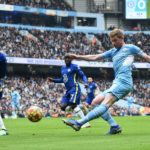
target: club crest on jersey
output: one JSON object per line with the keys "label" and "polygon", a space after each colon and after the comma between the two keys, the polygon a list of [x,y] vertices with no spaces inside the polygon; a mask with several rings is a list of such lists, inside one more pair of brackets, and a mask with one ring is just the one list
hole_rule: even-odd
{"label": "club crest on jersey", "polygon": [[128,49],[127,48],[123,48],[122,51],[127,51]]}
{"label": "club crest on jersey", "polygon": [[68,71],[69,72],[72,70],[69,68]]}

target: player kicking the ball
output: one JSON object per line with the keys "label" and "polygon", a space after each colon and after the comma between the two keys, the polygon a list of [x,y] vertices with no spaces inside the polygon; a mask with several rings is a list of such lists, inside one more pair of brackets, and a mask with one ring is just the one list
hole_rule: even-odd
{"label": "player kicking the ball", "polygon": [[[82,55],[68,54],[68,56],[72,59],[82,60],[91,61],[96,61],[101,59],[110,58],[111,58],[113,62],[113,66],[115,74],[115,78],[111,87],[105,91],[101,94],[96,96],[92,102],[94,104],[100,104],[92,110],[84,117],[80,120],[72,120],[72,119],[63,121],[68,125],[71,126],[74,130],[79,131],[82,125],[89,121],[97,118],[103,115],[115,102],[124,97],[130,92],[131,92],[133,88],[132,69],[132,65],[134,60],[134,56],[137,55],[143,58],[148,62],[150,62],[150,56],[145,53],[138,47],[134,45],[130,44],[125,44],[123,31],[119,29],[114,29],[114,30],[110,32],[110,38],[114,48],[111,49],[101,54],[93,55]],[[114,129],[109,129],[112,130]]]}

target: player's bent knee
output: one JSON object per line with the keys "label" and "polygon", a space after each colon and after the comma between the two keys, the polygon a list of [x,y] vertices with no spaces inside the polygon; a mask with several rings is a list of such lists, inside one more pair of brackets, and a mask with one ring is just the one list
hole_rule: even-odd
{"label": "player's bent knee", "polygon": [[94,100],[91,104],[92,107],[93,105],[93,107],[97,105],[97,104]]}
{"label": "player's bent knee", "polygon": [[95,106],[100,104],[102,102],[98,99],[94,99],[91,104],[91,106]]}
{"label": "player's bent knee", "polygon": [[102,95],[97,95],[92,102],[91,105],[94,106],[101,104],[105,97],[105,96],[101,94]]}

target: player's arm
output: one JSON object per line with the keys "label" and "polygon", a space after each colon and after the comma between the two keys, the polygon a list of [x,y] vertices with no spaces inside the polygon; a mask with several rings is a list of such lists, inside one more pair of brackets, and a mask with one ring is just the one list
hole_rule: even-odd
{"label": "player's arm", "polygon": [[97,54],[98,55],[82,55],[70,54],[66,54],[72,59],[80,60],[93,61],[100,60],[102,58],[101,55]]}
{"label": "player's arm", "polygon": [[98,87],[96,83],[95,82],[94,86],[95,91]]}
{"label": "player's arm", "polygon": [[143,53],[142,57],[148,62],[150,63],[150,56],[145,53]]}
{"label": "player's arm", "polygon": [[89,84],[88,83],[88,80],[86,76],[79,66],[77,66],[76,69],[77,75],[81,77],[85,85]]}
{"label": "player's arm", "polygon": [[54,78],[50,78],[49,76],[48,80],[51,82],[58,83],[63,83],[63,78],[62,77],[60,78],[56,78],[58,79]]}
{"label": "player's arm", "polygon": [[76,59],[79,60],[93,61],[96,61],[102,59],[101,55],[97,54],[98,55],[76,55]]}
{"label": "player's arm", "polygon": [[148,62],[150,63],[150,56],[144,52],[138,47],[133,45],[132,53],[139,56],[143,58]]}
{"label": "player's arm", "polygon": [[67,54],[67,57],[68,55],[71,59],[82,60],[91,61],[95,61],[100,60],[104,58],[108,58],[111,57],[112,51],[112,49],[109,50],[103,53],[94,55],[81,55],[71,54]]}

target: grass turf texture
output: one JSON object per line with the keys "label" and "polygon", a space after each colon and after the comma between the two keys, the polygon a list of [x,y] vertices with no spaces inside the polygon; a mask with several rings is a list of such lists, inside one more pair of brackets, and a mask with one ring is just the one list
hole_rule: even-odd
{"label": "grass turf texture", "polygon": [[91,122],[92,127],[90,128],[82,129],[78,132],[76,132],[69,127],[62,123],[61,119],[43,119],[37,123],[33,123],[25,119],[15,119],[17,120],[8,119],[4,120],[6,125],[9,130],[10,135],[6,136],[0,137],[0,150],[100,150],[150,150],[150,116],[144,117],[114,117],[123,128],[123,133],[116,135],[110,135],[112,136],[105,135],[109,128],[106,122],[101,119],[97,119]]}

